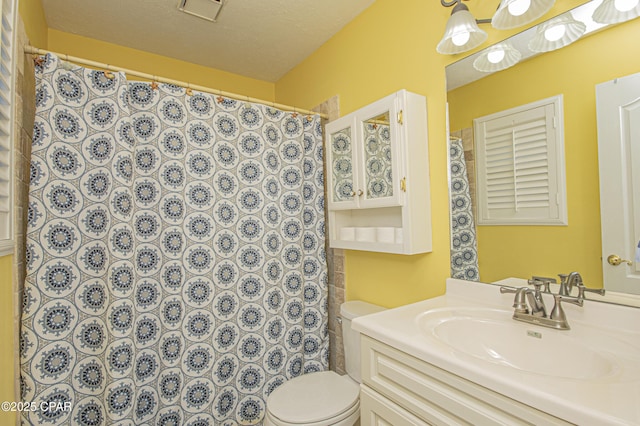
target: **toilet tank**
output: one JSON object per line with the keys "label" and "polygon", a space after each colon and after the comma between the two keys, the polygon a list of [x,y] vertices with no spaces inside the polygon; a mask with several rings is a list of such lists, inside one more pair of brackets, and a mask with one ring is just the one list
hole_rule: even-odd
{"label": "toilet tank", "polygon": [[360,356],[360,333],[351,329],[351,322],[354,318],[386,310],[383,307],[365,302],[361,301],[349,301],[342,304],[340,310],[342,321],[342,327],[343,341],[345,356],[345,365],[346,371],[351,378],[361,384],[361,374],[360,367],[361,363]]}

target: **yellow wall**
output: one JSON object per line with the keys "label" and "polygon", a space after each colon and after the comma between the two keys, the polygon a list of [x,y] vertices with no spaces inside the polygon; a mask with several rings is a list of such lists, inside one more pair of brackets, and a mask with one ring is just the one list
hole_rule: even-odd
{"label": "yellow wall", "polygon": [[561,272],[580,271],[588,286],[597,287],[602,285],[599,185],[597,149],[595,85],[619,77],[640,72],[640,44],[637,39],[640,32],[640,20],[635,20],[590,36],[560,50],[543,55],[449,93],[451,130],[472,127],[473,118],[482,116],[560,94],[564,96],[564,115],[566,182],[568,198],[568,226],[478,226],[479,261],[482,281],[492,281],[509,276],[526,277],[533,275],[554,276]]}
{"label": "yellow wall", "polygon": [[[15,349],[14,340],[14,333],[12,276],[12,268],[13,256],[4,256],[0,258],[0,370],[0,401],[15,401],[14,388],[14,353]],[[7,412],[0,411],[0,425],[15,424],[15,413]]]}
{"label": "yellow wall", "polygon": [[43,8],[40,0],[19,0],[19,13],[25,25],[25,31],[32,45],[38,47],[47,49],[48,44],[48,28],[45,17]]}
{"label": "yellow wall", "polygon": [[72,34],[52,29],[48,30],[48,50],[88,59],[142,72],[222,90],[233,93],[270,101],[274,100],[274,84],[272,83],[242,76],[219,70],[198,65],[175,59]]}
{"label": "yellow wall", "polygon": [[[277,101],[309,108],[335,95],[340,96],[340,111],[343,115],[402,88],[427,96],[428,106],[430,172],[432,185],[433,241],[433,253],[411,256],[391,255],[360,251],[347,251],[346,258],[347,299],[360,299],[389,307],[395,306],[442,294],[444,290],[445,278],[449,276],[449,225],[446,154],[444,67],[449,58],[436,53],[435,48],[443,30],[446,17],[450,12],[434,1],[414,0],[378,0],[308,58],[276,83]],[[430,19],[443,25],[426,25]]]}

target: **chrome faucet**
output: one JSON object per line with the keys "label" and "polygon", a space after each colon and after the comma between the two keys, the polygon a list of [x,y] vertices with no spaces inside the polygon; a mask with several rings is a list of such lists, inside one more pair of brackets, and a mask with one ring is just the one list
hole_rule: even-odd
{"label": "chrome faucet", "polygon": [[592,289],[585,286],[581,276],[578,272],[572,272],[569,274],[558,274],[561,279],[559,294],[563,296],[570,296],[574,286],[578,289],[578,294],[577,298],[584,300],[585,298],[585,292],[590,292],[598,294],[604,296],[606,290],[602,289]]}
{"label": "chrome faucet", "polygon": [[574,271],[567,275],[565,274],[558,274],[561,279],[559,294],[563,296],[570,296],[572,288],[575,286],[578,287],[584,284],[581,275],[577,272]]}
{"label": "chrome faucet", "polygon": [[[545,307],[540,288],[544,283],[536,282],[536,290],[532,290],[526,287],[517,288],[506,286],[500,287],[500,293],[515,293],[513,306],[514,310],[513,319],[529,323],[560,330],[569,330],[570,328],[566,316],[562,307],[562,301],[580,306],[583,306],[583,299],[573,297],[560,294],[553,294],[555,303],[551,313],[547,316]],[[529,303],[527,306],[527,299]]]}
{"label": "chrome faucet", "polygon": [[531,314],[535,316],[546,317],[546,308],[542,296],[541,292],[540,287],[546,284],[546,288],[548,292],[548,283],[534,281],[531,285],[534,285],[535,289],[534,291],[528,291],[527,295],[531,309]]}

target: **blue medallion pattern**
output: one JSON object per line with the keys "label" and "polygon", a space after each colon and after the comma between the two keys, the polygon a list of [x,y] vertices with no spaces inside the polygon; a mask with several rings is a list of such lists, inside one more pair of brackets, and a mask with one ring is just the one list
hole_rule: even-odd
{"label": "blue medallion pattern", "polygon": [[37,69],[37,108],[33,139],[28,217],[27,267],[21,332],[22,400],[70,404],[71,410],[23,412],[22,424],[89,425],[125,424],[182,425],[261,425],[268,394],[291,377],[324,369],[328,367],[327,276],[325,256],[322,134],[319,116],[307,117],[198,92],[191,95],[178,86],[127,81],[123,73],[111,78],[102,72],[65,64],[50,54]]}
{"label": "blue medallion pattern", "polygon": [[451,276],[455,278],[474,281],[479,281],[479,270],[478,266],[476,233],[468,179],[462,141],[456,138],[451,138],[449,145],[449,160],[451,185],[450,189],[451,205],[451,236],[452,240],[451,253]]}
{"label": "blue medallion pattern", "polygon": [[365,122],[363,125],[364,135],[365,179],[367,183],[367,198],[370,199],[388,197],[393,195],[392,156],[390,126],[386,124]]}

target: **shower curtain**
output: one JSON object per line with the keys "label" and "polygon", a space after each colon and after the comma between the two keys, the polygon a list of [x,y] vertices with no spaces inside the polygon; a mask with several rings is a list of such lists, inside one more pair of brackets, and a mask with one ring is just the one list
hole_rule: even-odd
{"label": "shower curtain", "polygon": [[52,409],[23,413],[23,424],[109,425],[114,424],[193,425],[261,424],[268,394],[291,377],[328,368],[327,277],[324,243],[324,216],[322,131],[319,116],[310,117],[163,84],[127,81],[123,73],[113,75],[72,65],[49,54],[37,68],[37,109],[33,139],[28,217],[27,266],[20,345],[22,400],[52,403]]}
{"label": "shower curtain", "polygon": [[479,281],[479,270],[478,266],[476,233],[466,165],[464,157],[463,144],[461,139],[451,137],[449,142],[450,188],[451,210],[451,276],[455,278],[475,281]]}

